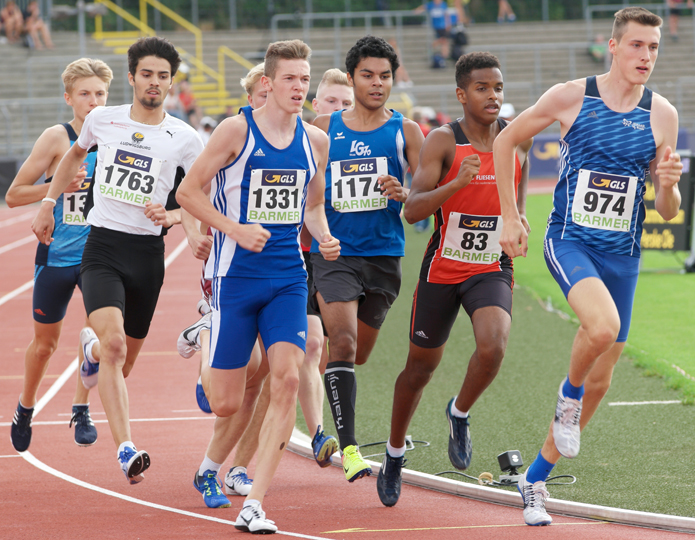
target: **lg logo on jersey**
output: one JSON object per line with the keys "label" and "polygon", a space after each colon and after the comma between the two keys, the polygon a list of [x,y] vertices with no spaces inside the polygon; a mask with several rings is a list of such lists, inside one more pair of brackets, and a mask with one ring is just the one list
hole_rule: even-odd
{"label": "lg logo on jersey", "polygon": [[360,141],[354,141],[353,139],[350,151],[350,155],[367,156],[371,155],[371,151],[368,145],[366,145]]}

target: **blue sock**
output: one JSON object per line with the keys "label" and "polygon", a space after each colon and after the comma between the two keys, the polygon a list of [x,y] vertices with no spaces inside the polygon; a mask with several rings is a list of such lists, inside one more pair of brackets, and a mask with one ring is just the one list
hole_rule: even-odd
{"label": "blue sock", "polygon": [[562,388],[562,392],[565,397],[577,400],[580,400],[584,394],[584,385],[576,387],[571,384],[568,376],[565,380]]}
{"label": "blue sock", "polygon": [[526,472],[526,481],[532,484],[538,481],[545,481],[549,476],[555,464],[548,462],[542,455],[540,451],[532,464],[528,468]]}

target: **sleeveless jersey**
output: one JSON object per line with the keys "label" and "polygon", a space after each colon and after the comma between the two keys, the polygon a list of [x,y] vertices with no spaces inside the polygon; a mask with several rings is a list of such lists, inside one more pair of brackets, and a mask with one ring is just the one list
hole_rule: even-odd
{"label": "sleeveless jersey", "polygon": [[[93,180],[96,158],[96,153],[89,153],[85,160],[87,164],[87,175],[80,190],[73,193],[65,193],[58,197],[53,212],[55,223],[52,243],[48,246],[42,243],[38,244],[34,263],[41,266],[62,267],[75,266],[81,263],[83,249],[90,229],[84,219],[82,212],[90,185]],[[63,127],[67,130],[71,147],[78,137],[70,123],[64,123]],[[53,177],[46,179],[46,184],[51,181]]]}
{"label": "sleeveless jersey", "polygon": [[[342,119],[342,110],[331,114],[328,132],[330,147],[326,175],[325,212],[332,235],[341,241],[341,256],[404,256],[405,236],[400,214],[402,203],[391,200],[382,195],[377,182],[379,176],[385,174],[393,175],[402,185],[407,166],[402,114],[396,111],[388,121],[377,129],[366,132],[354,131],[346,127]],[[314,239],[311,249],[313,253],[318,253],[318,244]]]}
{"label": "sleeveless jersey", "polygon": [[561,162],[559,180],[554,192],[553,209],[549,217],[546,238],[557,238],[580,242],[599,251],[639,257],[642,228],[645,212],[643,198],[645,190],[645,177],[656,154],[656,147],[650,123],[652,91],[646,88],[636,109],[626,113],[616,112],[608,108],[599,95],[595,76],[586,79],[586,89],[582,107],[574,123],[560,142]]}
{"label": "sleeveless jersey", "polygon": [[[501,212],[492,152],[480,152],[471,145],[457,121],[448,123],[455,135],[456,151],[452,165],[445,177],[439,182],[435,190],[456,179],[462,160],[467,156],[476,154],[480,157],[481,165],[479,172],[468,185],[451,196],[435,213],[435,224],[434,231],[426,249],[419,278],[431,283],[450,284],[461,283],[474,275],[498,271],[512,267],[512,261],[502,250],[498,242],[502,225]],[[516,191],[521,179],[521,164],[515,154],[514,183]],[[505,120],[497,120],[502,130],[506,125]]]}
{"label": "sleeveless jersey", "polygon": [[161,235],[163,226],[154,224],[144,213],[146,203],[159,204],[166,207],[169,194],[174,190],[176,178],[184,176],[203,149],[203,143],[197,132],[184,122],[167,114],[159,125],[144,124],[130,119],[131,104],[112,107],[97,107],[87,115],[77,143],[83,150],[98,145],[97,164],[93,183],[87,203],[87,222],[92,225],[131,234],[148,235]]}
{"label": "sleeveless jersey", "polygon": [[217,230],[213,230],[213,247],[206,268],[206,276],[209,280],[217,277],[288,278],[297,277],[306,281],[306,276],[299,238],[303,218],[307,188],[316,171],[316,167],[309,138],[298,116],[294,137],[290,145],[283,149],[274,148],[263,136],[253,118],[253,109],[249,106],[241,108],[247,123],[247,132],[245,144],[239,156],[228,166],[220,170],[212,182],[210,197],[215,208],[233,221],[243,224],[259,223],[272,234],[260,253],[251,252],[238,245],[234,239]]}

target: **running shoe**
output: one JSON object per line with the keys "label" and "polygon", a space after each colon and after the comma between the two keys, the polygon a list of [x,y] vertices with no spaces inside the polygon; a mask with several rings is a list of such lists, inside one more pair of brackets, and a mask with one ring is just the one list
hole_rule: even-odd
{"label": "running shoe", "polygon": [[200,299],[198,302],[196,309],[201,316],[211,312],[211,309],[208,303],[205,299]]}
{"label": "running shoe", "polygon": [[177,342],[177,349],[180,355],[184,358],[189,358],[194,355],[195,352],[201,350],[200,333],[203,329],[210,329],[212,313],[208,311],[198,321],[181,332]]}
{"label": "running shoe", "polygon": [[202,411],[211,415],[212,411],[210,405],[205,393],[202,383],[198,382],[196,386],[196,399],[199,407]]}
{"label": "running shoe", "polygon": [[278,529],[272,520],[267,519],[265,514],[260,505],[254,505],[250,504],[243,507],[235,523],[235,528],[243,532],[250,532],[253,534],[274,534]]}
{"label": "running shoe", "polygon": [[470,464],[472,453],[472,449],[469,425],[469,417],[465,418],[456,417],[451,414],[451,407],[456,398],[454,397],[449,402],[446,409],[446,415],[450,428],[448,451],[449,458],[454,467],[460,470],[464,470],[468,468]]}
{"label": "running shoe", "polygon": [[350,445],[343,450],[342,463],[346,478],[350,483],[365,476],[370,476],[372,472],[370,466],[366,463],[361,454],[358,447],[354,445]]}
{"label": "running shoe", "polygon": [[149,468],[150,464],[150,457],[146,451],[138,451],[133,447],[126,446],[119,454],[118,458],[121,468],[130,484],[136,484],[144,480],[144,476],[143,472]]}
{"label": "running shoe", "polygon": [[203,499],[207,507],[212,508],[227,508],[231,506],[230,502],[221,490],[219,481],[216,472],[212,470],[206,470],[202,476],[196,472],[193,483],[195,488],[203,495]]}
{"label": "running shoe", "polygon": [[537,526],[550,525],[553,519],[547,514],[545,507],[545,502],[549,495],[544,481],[538,481],[532,484],[526,481],[526,470],[517,483],[517,488],[522,497],[524,505],[523,515],[526,524],[532,526]]}
{"label": "running shoe", "polygon": [[382,504],[388,507],[394,506],[398,501],[400,496],[402,480],[402,469],[407,461],[403,456],[396,458],[390,456],[387,451],[384,457],[381,468],[378,474],[377,483],[377,491]]}
{"label": "running shoe", "polygon": [[250,492],[253,484],[253,480],[248,478],[246,468],[238,466],[236,467],[232,467],[225,477],[225,492],[229,495],[236,495],[247,496]]}
{"label": "running shoe", "polygon": [[338,443],[334,436],[326,436],[319,425],[311,443],[315,459],[319,466],[323,468],[330,466],[331,462],[331,456],[338,450]]}
{"label": "running shoe", "polygon": [[[99,363],[95,362],[91,352],[92,348],[88,346],[94,342],[98,342],[98,338],[93,329],[89,327],[85,327],[80,332],[80,341],[83,349],[84,359],[80,368],[80,374],[83,384],[86,389],[90,389],[97,385],[98,379]],[[89,349],[90,354],[87,353]]]}
{"label": "running shoe", "polygon": [[564,457],[569,458],[573,458],[578,455],[580,448],[580,421],[582,406],[582,399],[578,400],[570,398],[564,396],[562,390],[565,381],[563,379],[558,392],[558,397],[553,425],[553,434],[555,445],[559,453]]}
{"label": "running shoe", "polygon": [[69,426],[75,425],[75,443],[79,446],[85,447],[93,445],[97,439],[97,431],[90,414],[88,405],[73,405],[72,410],[72,415]]}
{"label": "running shoe", "polygon": [[11,442],[16,451],[23,452],[27,450],[30,444],[32,435],[32,429],[31,425],[34,408],[26,408],[21,405],[21,403],[18,403],[13,419],[11,427]]}

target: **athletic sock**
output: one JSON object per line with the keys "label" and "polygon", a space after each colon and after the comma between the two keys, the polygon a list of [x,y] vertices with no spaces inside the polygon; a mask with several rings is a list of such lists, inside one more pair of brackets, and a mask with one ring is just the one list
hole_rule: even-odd
{"label": "athletic sock", "polygon": [[467,418],[469,413],[460,411],[456,408],[455,401],[455,399],[452,403],[450,411],[451,415],[455,417],[462,418]]}
{"label": "athletic sock", "polygon": [[390,440],[389,440],[386,445],[386,449],[388,453],[388,455],[392,457],[393,458],[398,458],[404,456],[404,455],[406,451],[406,446],[404,446],[400,448],[396,448],[391,445]]}
{"label": "athletic sock", "polygon": [[137,449],[132,441],[125,441],[119,445],[117,452],[117,457],[120,457],[120,453],[124,450],[125,447],[129,447],[133,449]]}
{"label": "athletic sock", "polygon": [[204,473],[209,470],[213,470],[216,473],[218,473],[222,465],[214,462],[207,457],[207,454],[202,462],[198,472],[199,476],[203,476]]}
{"label": "athletic sock", "polygon": [[243,507],[252,506],[257,507],[257,508],[261,506],[261,502],[255,499],[248,499],[244,501]]}
{"label": "athletic sock", "polygon": [[33,414],[34,407],[32,407],[28,408],[23,405],[21,401],[21,396],[18,401],[18,405],[20,410],[20,413],[31,413]]}
{"label": "athletic sock", "polygon": [[532,484],[538,481],[545,481],[549,476],[555,464],[548,462],[542,455],[540,451],[532,464],[528,468],[526,472],[526,481]]}
{"label": "athletic sock", "polygon": [[581,400],[584,393],[584,384],[578,387],[571,385],[568,374],[563,385],[562,390],[563,396],[569,398],[577,400]]}
{"label": "athletic sock", "polygon": [[341,450],[352,445],[357,445],[355,432],[356,376],[355,378],[354,363],[342,362],[329,362],[326,367],[324,378],[326,393],[332,412]]}

